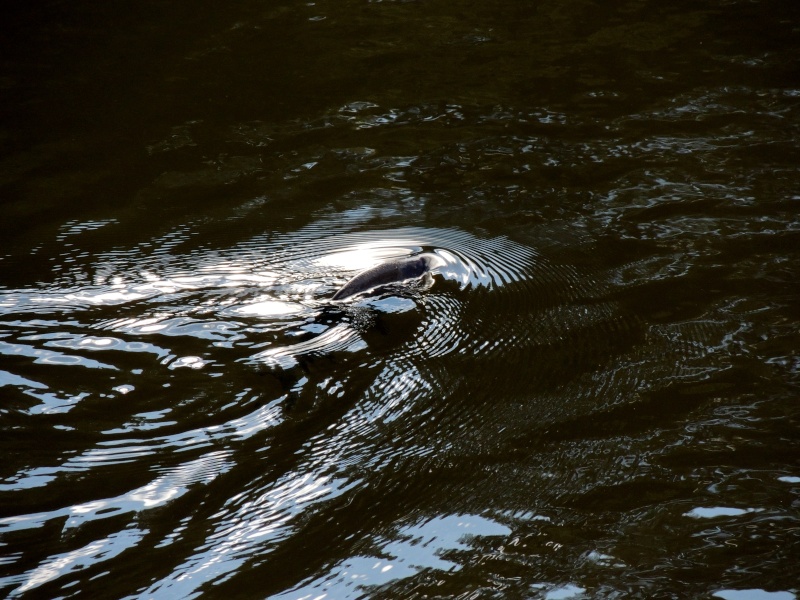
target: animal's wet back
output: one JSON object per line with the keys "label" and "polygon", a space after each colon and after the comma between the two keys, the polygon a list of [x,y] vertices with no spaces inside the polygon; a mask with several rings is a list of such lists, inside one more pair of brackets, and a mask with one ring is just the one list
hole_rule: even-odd
{"label": "animal's wet back", "polygon": [[390,259],[359,273],[334,294],[333,300],[345,299],[355,295],[374,290],[393,283],[401,283],[413,279],[420,278],[424,275],[429,273],[437,266],[441,266],[445,264],[443,260],[434,254],[428,253],[423,253],[405,257]]}

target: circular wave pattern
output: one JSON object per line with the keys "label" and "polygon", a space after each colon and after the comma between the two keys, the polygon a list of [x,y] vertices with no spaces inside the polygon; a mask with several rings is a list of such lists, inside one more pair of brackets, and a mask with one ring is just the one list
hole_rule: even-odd
{"label": "circular wave pattern", "polygon": [[[99,256],[93,283],[65,288],[58,286],[4,292],[0,297],[0,312],[8,315],[82,313],[90,315],[91,328],[105,332],[100,341],[77,331],[47,342],[48,347],[82,351],[67,355],[60,350],[27,350],[43,362],[76,361],[91,367],[104,365],[82,354],[88,351],[145,351],[171,367],[199,369],[220,359],[207,352],[180,354],[146,341],[130,341],[125,337],[157,335],[180,339],[195,338],[218,347],[253,349],[244,359],[286,370],[293,369],[303,357],[356,354],[380,348],[380,359],[411,357],[427,358],[450,354],[517,355],[526,348],[547,346],[590,326],[602,337],[614,326],[616,308],[591,300],[599,293],[595,281],[579,276],[572,266],[554,263],[530,247],[502,237],[482,238],[460,230],[412,227],[358,232],[346,231],[354,224],[346,216],[334,222],[324,219],[290,234],[255,237],[230,251],[198,251],[183,259],[196,265],[192,271],[164,263],[164,255],[139,261],[138,268],[128,270],[118,254]],[[435,270],[437,282],[426,294],[410,285],[384,290],[384,295],[343,303],[330,303],[331,295],[354,274],[386,260],[423,251],[436,253],[444,263]],[[392,334],[382,339],[373,332],[388,328]],[[15,352],[24,352],[27,346],[18,344]]]}
{"label": "circular wave pattern", "polygon": [[[621,331],[618,309],[599,297],[596,284],[528,246],[503,237],[482,237],[460,230],[413,227],[352,232],[358,218],[351,218],[324,219],[292,233],[260,235],[227,250],[194,249],[182,255],[159,252],[144,257],[117,251],[95,257],[91,272],[65,271],[55,283],[0,292],[0,314],[5,332],[0,351],[10,359],[0,377],[15,390],[4,408],[30,432],[56,427],[63,458],[32,469],[11,460],[0,491],[25,495],[24,505],[43,506],[41,511],[0,519],[0,532],[28,532],[62,520],[66,531],[89,527],[113,532],[96,542],[96,551],[77,547],[56,558],[43,556],[13,582],[19,590],[35,589],[56,577],[52,561],[81,561],[93,569],[122,553],[130,536],[146,541],[147,532],[137,528],[126,538],[114,525],[133,515],[167,506],[192,506],[193,491],[204,487],[213,498],[233,485],[258,509],[250,512],[233,503],[206,515],[211,527],[203,544],[187,551],[185,569],[230,571],[265,544],[274,549],[293,537],[294,519],[352,489],[347,470],[374,474],[400,463],[412,465],[448,450],[448,444],[482,442],[467,425],[485,415],[443,400],[467,394],[493,401],[499,388],[469,381],[462,373],[511,362],[528,378],[538,376],[550,383],[565,375],[537,365],[540,357],[558,352],[591,368],[609,346],[601,341]],[[442,259],[430,288],[406,283],[343,302],[332,302],[334,292],[357,272],[389,259],[420,252],[433,252]],[[75,483],[105,482],[106,496],[48,510],[46,498]],[[250,460],[266,466],[253,483],[245,480]],[[181,525],[158,542],[163,548],[181,539]],[[169,234],[165,241],[175,245],[181,235]]]}
{"label": "circular wave pattern", "polygon": [[[336,325],[315,337],[287,347],[282,344],[259,353],[254,358],[282,368],[294,366],[298,357],[364,349],[366,344],[356,341],[363,336],[372,337],[365,329],[385,327],[406,332],[396,336],[403,341],[393,347],[390,343],[382,357],[400,360],[405,356],[432,357],[455,352],[486,351],[525,339],[525,334],[506,334],[506,339],[483,339],[482,326],[487,317],[471,322],[469,306],[475,299],[496,296],[498,305],[489,307],[496,315],[523,310],[528,313],[541,303],[552,302],[559,292],[552,284],[560,275],[532,249],[504,238],[485,239],[457,230],[404,228],[400,229],[338,234],[318,239],[316,230],[300,232],[295,238],[306,236],[311,239],[280,240],[282,250],[269,268],[291,273],[299,285],[317,286],[307,304],[319,310],[333,312],[338,321]],[[441,265],[433,271],[438,282],[426,294],[410,285],[384,289],[385,294],[345,303],[337,310],[325,306],[335,288],[332,284],[341,285],[353,274],[386,260],[413,254],[421,251],[432,252],[441,258]],[[325,327],[317,315],[302,330],[322,331]],[[568,279],[560,295],[573,295],[575,287]],[[271,256],[266,248],[263,255]]]}
{"label": "circular wave pattern", "polygon": [[[596,284],[589,279],[579,277],[571,266],[554,264],[532,248],[504,238],[481,238],[459,230],[409,228],[330,235],[320,238],[318,229],[310,228],[294,235],[292,239],[282,239],[265,243],[260,252],[262,257],[271,257],[266,269],[282,273],[277,278],[292,278],[295,285],[311,290],[305,306],[321,309],[335,289],[355,273],[385,260],[424,251],[436,253],[444,264],[434,271],[439,282],[427,294],[415,293],[412,287],[402,288],[398,294],[414,300],[403,307],[396,301],[368,299],[344,305],[339,318],[357,328],[366,306],[374,314],[366,320],[371,327],[375,313],[385,321],[399,320],[390,313],[412,310],[420,316],[414,334],[402,351],[406,355],[438,356],[450,353],[512,352],[521,345],[544,344],[585,323],[586,318],[604,320],[610,309],[594,309],[582,305],[580,314],[570,314],[559,308],[579,298],[589,299],[598,292]],[[287,348],[268,349],[256,357],[272,360],[289,353],[304,354],[341,350],[345,339],[353,338],[353,332],[341,331]],[[270,253],[273,243],[281,248],[280,252]],[[320,327],[319,323],[308,323],[307,328]]]}

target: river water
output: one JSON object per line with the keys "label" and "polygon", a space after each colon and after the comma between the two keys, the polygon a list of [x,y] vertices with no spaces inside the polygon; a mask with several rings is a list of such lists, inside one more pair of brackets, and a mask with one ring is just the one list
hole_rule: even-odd
{"label": "river water", "polygon": [[[783,0],[460,2],[366,0],[100,3],[41,1],[6,9],[0,68],[0,449],[0,594],[15,598],[471,598],[694,598],[788,600],[800,595],[800,261],[800,4]],[[333,302],[335,291],[362,269],[424,251],[439,257],[432,275]]]}

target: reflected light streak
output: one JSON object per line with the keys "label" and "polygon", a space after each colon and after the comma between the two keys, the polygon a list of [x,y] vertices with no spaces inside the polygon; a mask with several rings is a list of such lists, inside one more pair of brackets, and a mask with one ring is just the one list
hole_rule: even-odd
{"label": "reflected light streak", "polygon": [[387,259],[404,257],[412,254],[411,248],[420,247],[421,241],[410,238],[395,237],[391,239],[370,241],[369,243],[361,243],[347,246],[340,250],[326,254],[314,259],[315,263],[321,266],[332,267],[337,267],[347,271],[365,270]]}
{"label": "reflected light streak", "polygon": [[297,304],[275,300],[262,300],[236,308],[231,311],[244,316],[273,317],[277,317],[296,314],[305,310],[302,306]]}
{"label": "reflected light streak", "polygon": [[126,550],[136,545],[146,534],[146,530],[132,527],[110,535],[104,539],[95,541],[81,548],[57,556],[44,562],[29,574],[25,583],[11,594],[14,595],[28,591],[56,578],[67,572],[74,572],[78,570],[85,570],[99,562],[108,560],[117,556]]}

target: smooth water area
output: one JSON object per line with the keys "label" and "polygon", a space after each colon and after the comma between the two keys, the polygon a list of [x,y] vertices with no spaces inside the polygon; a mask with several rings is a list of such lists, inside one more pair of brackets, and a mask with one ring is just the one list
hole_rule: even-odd
{"label": "smooth water area", "polygon": [[[15,598],[545,599],[622,598],[797,599],[800,582],[800,4],[783,0],[460,2],[142,2],[126,5],[78,1],[25,3],[5,10],[0,86],[0,596]],[[362,269],[421,253],[437,257],[432,273],[335,302],[335,292]]]}

